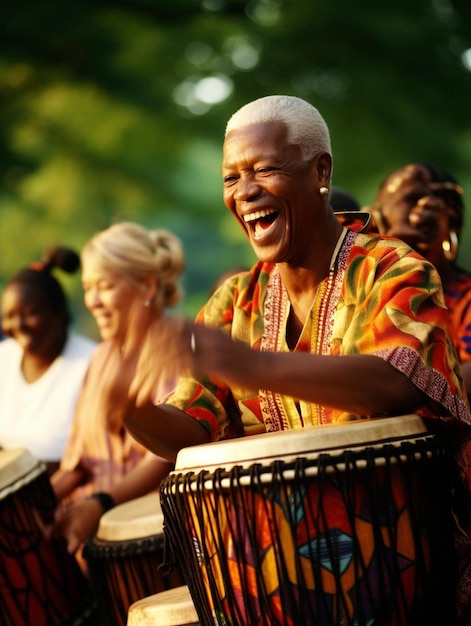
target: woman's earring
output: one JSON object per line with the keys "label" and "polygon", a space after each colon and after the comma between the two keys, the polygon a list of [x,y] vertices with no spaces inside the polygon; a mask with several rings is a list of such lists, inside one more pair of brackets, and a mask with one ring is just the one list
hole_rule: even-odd
{"label": "woman's earring", "polygon": [[145,300],[144,302],[144,306],[147,307],[151,306],[150,305],[150,300]]}
{"label": "woman's earring", "polygon": [[329,191],[328,187],[322,186],[319,190],[320,195],[326,195],[330,192]]}
{"label": "woman's earring", "polygon": [[442,247],[444,254],[445,258],[450,262],[452,262],[456,259],[458,251],[458,237],[455,231],[450,231],[449,235],[449,239],[442,242]]}

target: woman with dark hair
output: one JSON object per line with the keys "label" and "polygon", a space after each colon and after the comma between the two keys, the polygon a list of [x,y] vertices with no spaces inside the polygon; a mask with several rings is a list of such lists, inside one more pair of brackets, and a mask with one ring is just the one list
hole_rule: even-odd
{"label": "woman with dark hair", "polygon": [[26,448],[35,457],[46,462],[50,472],[57,468],[65,448],[76,403],[90,358],[96,346],[94,341],[70,331],[71,317],[66,296],[61,285],[52,273],[56,267],[68,273],[74,273],[80,267],[80,259],[75,251],[61,246],[48,249],[43,261],[34,263],[19,272],[7,282],[2,295],[2,330],[6,337],[0,344],[0,448]]}

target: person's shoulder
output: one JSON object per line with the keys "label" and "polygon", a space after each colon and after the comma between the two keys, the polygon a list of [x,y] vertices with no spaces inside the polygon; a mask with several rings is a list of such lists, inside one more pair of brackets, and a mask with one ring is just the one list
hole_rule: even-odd
{"label": "person's shoulder", "polygon": [[381,265],[383,269],[391,269],[396,268],[396,271],[404,272],[413,271],[426,272],[431,275],[435,273],[438,277],[438,272],[433,264],[402,240],[394,237],[372,233],[361,233],[356,235],[348,256],[347,266],[357,266],[362,259],[367,263],[374,262],[377,266]]}
{"label": "person's shoulder", "polygon": [[356,246],[362,247],[368,250],[372,250],[377,249],[384,252],[393,251],[397,252],[400,256],[409,255],[422,259],[424,258],[408,244],[402,240],[396,237],[374,233],[357,233],[354,244]]}
{"label": "person's shoulder", "polygon": [[96,349],[98,344],[93,340],[85,336],[78,334],[74,332],[70,332],[68,338],[66,346],[65,351],[68,355],[81,356],[87,357],[91,356]]}
{"label": "person's shoulder", "polygon": [[0,341],[0,353],[2,356],[2,358],[8,358],[9,355],[13,356],[14,355],[18,355],[22,353],[21,347],[19,345],[12,337],[6,337]]}
{"label": "person's shoulder", "polygon": [[11,383],[11,377],[15,377],[20,371],[23,351],[17,341],[10,337],[6,337],[0,341],[0,384],[4,386]]}
{"label": "person's shoulder", "polygon": [[95,348],[90,358],[88,369],[95,374],[98,372],[100,376],[105,366],[113,356],[116,349],[116,343],[110,340],[106,340],[98,343]]}

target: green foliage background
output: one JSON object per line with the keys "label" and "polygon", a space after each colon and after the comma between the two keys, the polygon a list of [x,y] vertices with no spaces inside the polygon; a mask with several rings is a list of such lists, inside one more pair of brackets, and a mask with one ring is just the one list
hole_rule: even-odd
{"label": "green foliage background", "polygon": [[[380,3],[369,0],[200,0],[80,0],[20,0],[3,6],[0,24],[0,221],[1,243],[0,285],[16,270],[41,256],[46,247],[58,243],[79,249],[94,232],[118,220],[136,220],[150,227],[169,227],[183,239],[187,257],[184,312],[193,315],[206,297],[218,275],[231,266],[252,263],[252,253],[221,201],[220,152],[225,122],[233,111],[250,99],[277,92],[302,96],[319,108],[330,125],[334,155],[334,183],[352,192],[363,205],[372,201],[377,186],[390,171],[414,160],[435,162],[453,173],[465,188],[465,201],[471,196],[471,120],[468,107],[471,97],[471,5],[468,0],[386,0]],[[91,335],[96,331],[82,304],[79,276],[63,280],[71,296],[77,328]],[[459,261],[471,269],[470,220],[466,219]]]}

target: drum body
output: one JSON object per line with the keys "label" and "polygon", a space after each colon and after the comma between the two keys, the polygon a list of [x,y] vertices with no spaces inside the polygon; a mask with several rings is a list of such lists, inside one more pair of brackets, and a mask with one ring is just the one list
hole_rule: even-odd
{"label": "drum body", "polygon": [[164,550],[163,519],[158,494],[153,493],[117,506],[102,516],[96,536],[86,543],[84,553],[95,592],[98,597],[102,623],[111,626],[125,626],[129,607],[137,600],[164,590],[182,585],[185,580],[177,569],[166,578],[159,573],[159,567],[162,563]]}
{"label": "drum body", "polygon": [[131,605],[128,615],[127,626],[199,626],[198,618],[189,590],[187,586],[182,586],[158,593],[138,601]]}
{"label": "drum body", "polygon": [[183,449],[177,459],[176,467],[161,486],[161,500],[169,538],[177,560],[184,564],[188,584],[201,622],[242,626],[318,624],[324,626],[388,626],[453,623],[455,571],[451,519],[449,459],[435,437],[428,434],[420,417],[412,415],[274,433]]}
{"label": "drum body", "polygon": [[0,625],[5,626],[48,626],[59,624],[89,624],[95,611],[92,594],[87,580],[83,575],[75,558],[67,553],[65,542],[61,539],[46,539],[43,532],[45,527],[53,523],[56,500],[47,474],[46,465],[38,461],[23,449],[0,451]]}

